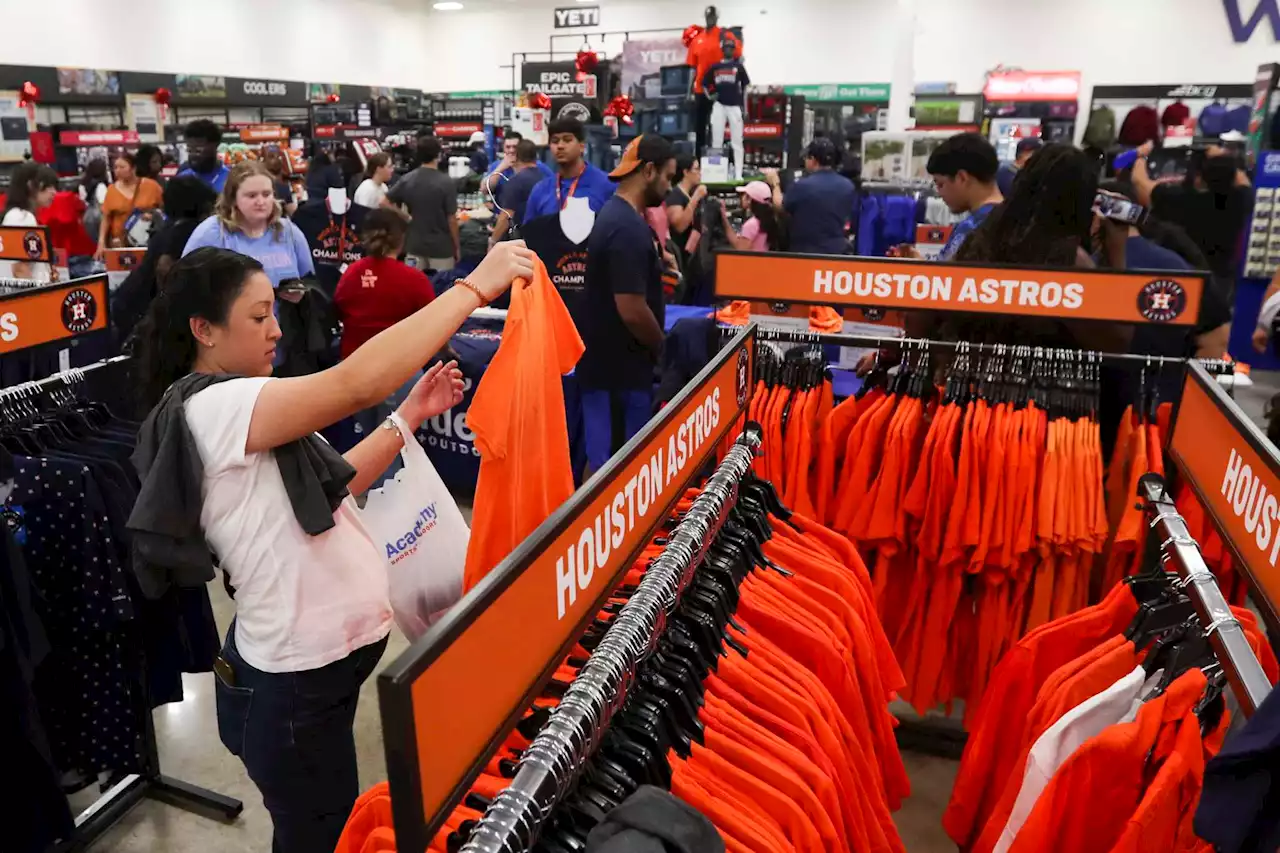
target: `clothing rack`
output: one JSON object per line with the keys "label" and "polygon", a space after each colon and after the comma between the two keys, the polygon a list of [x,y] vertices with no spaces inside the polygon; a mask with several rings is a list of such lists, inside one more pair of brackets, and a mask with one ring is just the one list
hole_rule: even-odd
{"label": "clothing rack", "polygon": [[542,825],[573,782],[579,769],[593,752],[613,715],[623,706],[636,666],[649,652],[697,566],[722,525],[736,495],[737,485],[748,471],[763,435],[751,424],[726,455],[668,541],[665,550],[647,570],[642,580],[572,684],[558,707],[527,750],[510,785],[496,797],[462,849],[463,853],[520,853],[535,845]]}
{"label": "clothing rack", "polygon": [[[74,833],[53,848],[54,853],[70,853],[87,849],[144,798],[149,797],[186,809],[233,820],[244,810],[241,801],[164,774],[161,768],[147,679],[144,672],[140,687],[142,700],[137,706],[144,715],[143,730],[144,767],[141,773],[129,774],[118,780],[95,801],[74,818]],[[94,387],[105,387],[119,394],[127,383],[121,382],[119,373],[130,361],[130,356],[115,356],[84,367],[67,370],[36,381],[28,382],[0,390],[0,400],[15,396],[25,398],[94,383]]]}
{"label": "clothing rack", "polygon": [[[757,331],[759,341],[804,344],[849,346],[872,348],[898,347],[908,349],[954,351],[960,349],[973,353],[984,354],[1012,353],[1017,347],[1003,344],[983,344],[925,339],[833,333],[818,333],[762,328]],[[1183,367],[1192,362],[1199,364],[1208,372],[1226,374],[1234,371],[1232,363],[1211,359],[1195,359],[1140,355],[1136,354],[1087,352],[1082,350],[1053,348],[1037,348],[1046,355],[1063,354],[1082,359],[1090,358],[1105,365],[1121,365],[1133,367]]]}
{"label": "clothing rack", "polygon": [[1148,473],[1139,482],[1139,497],[1144,501],[1152,536],[1162,541],[1159,547],[1163,564],[1172,563],[1181,579],[1180,587],[1192,602],[1210,643],[1246,716],[1252,715],[1270,692],[1271,685],[1261,665],[1249,644],[1241,624],[1234,616],[1211,571],[1203,559],[1198,544],[1191,536],[1184,521],[1167,492],[1162,477]]}

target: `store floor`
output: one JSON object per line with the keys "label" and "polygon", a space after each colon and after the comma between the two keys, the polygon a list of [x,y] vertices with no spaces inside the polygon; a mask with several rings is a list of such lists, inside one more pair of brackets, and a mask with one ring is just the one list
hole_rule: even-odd
{"label": "store floor", "polygon": [[[184,702],[156,709],[155,718],[162,768],[166,774],[240,799],[246,804],[241,818],[231,823],[223,823],[151,800],[141,802],[91,849],[97,853],[175,853],[198,850],[202,853],[267,853],[271,844],[271,824],[261,800],[238,759],[229,754],[219,741],[216,726],[212,675],[185,675]],[[905,758],[915,792],[895,818],[909,853],[951,853],[954,849],[940,828],[940,817],[951,789],[956,770],[956,762],[908,753]],[[362,787],[387,778],[374,678],[363,689],[355,730]],[[230,622],[234,606],[217,583],[209,585],[218,622],[223,631]],[[398,631],[393,631],[382,665],[390,663],[408,645]],[[72,805],[81,809],[93,800],[89,792],[81,792]]]}

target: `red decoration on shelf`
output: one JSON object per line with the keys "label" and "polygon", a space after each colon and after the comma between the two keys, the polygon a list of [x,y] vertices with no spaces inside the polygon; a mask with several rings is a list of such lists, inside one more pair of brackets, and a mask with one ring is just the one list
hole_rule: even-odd
{"label": "red decoration on shelf", "polygon": [[36,106],[40,100],[41,92],[39,86],[29,81],[25,81],[22,85],[20,91],[19,106],[23,107],[27,112],[29,120],[34,124],[36,117]]}
{"label": "red decoration on shelf", "polygon": [[331,93],[327,95],[326,100],[330,103],[338,103],[340,99],[340,95],[337,93]]}
{"label": "red decoration on shelf", "polygon": [[599,55],[593,51],[583,50],[577,53],[575,61],[575,65],[579,79],[586,75],[593,74],[599,64]]}
{"label": "red decoration on shelf", "polygon": [[633,124],[634,103],[632,102],[631,98],[625,95],[619,95],[612,99],[604,111],[604,115],[609,116],[615,116],[628,125]]}
{"label": "red decoration on shelf", "polygon": [[694,40],[704,32],[704,27],[697,25],[691,25],[683,31],[682,38],[683,42],[686,47],[690,46]]}
{"label": "red decoration on shelf", "polygon": [[160,87],[155,90],[154,97],[157,107],[157,113],[158,123],[161,128],[167,125],[167,114],[168,108],[172,100],[172,92],[168,88]]}
{"label": "red decoration on shelf", "polygon": [[530,96],[529,101],[530,106],[534,109],[541,110],[550,110],[552,105],[551,99],[545,92],[535,92]]}

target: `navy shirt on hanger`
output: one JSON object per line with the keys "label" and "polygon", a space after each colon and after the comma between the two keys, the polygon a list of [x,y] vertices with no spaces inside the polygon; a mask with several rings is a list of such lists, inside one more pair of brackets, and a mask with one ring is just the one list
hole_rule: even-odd
{"label": "navy shirt on hanger", "polygon": [[703,78],[704,91],[714,91],[717,101],[725,106],[744,106],[743,91],[751,82],[743,64],[736,60],[717,62],[709,68]]}

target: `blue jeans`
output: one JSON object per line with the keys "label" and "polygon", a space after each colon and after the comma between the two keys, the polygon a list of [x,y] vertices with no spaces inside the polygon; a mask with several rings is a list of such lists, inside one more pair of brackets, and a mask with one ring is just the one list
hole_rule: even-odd
{"label": "blue jeans", "polygon": [[[357,442],[367,437],[403,403],[424,373],[419,370],[411,379],[385,399],[382,403],[358,413],[354,416],[357,434]],[[394,477],[404,464],[398,453],[387,470],[369,488],[377,488]],[[409,424],[410,428],[416,431],[422,424]]]}
{"label": "blue jeans", "polygon": [[353,726],[360,688],[374,671],[388,642],[386,638],[357,650],[345,658],[318,669],[284,673],[267,673],[249,666],[236,651],[233,620],[221,656],[231,667],[234,683],[227,683],[219,672],[214,675],[219,736],[225,746],[243,762],[252,781],[258,788],[274,825],[272,853],[312,853],[334,849],[360,791]]}
{"label": "blue jeans", "polygon": [[582,388],[580,392],[584,440],[588,464],[593,473],[600,470],[621,448],[647,424],[653,412],[653,395],[651,390],[597,390]]}

